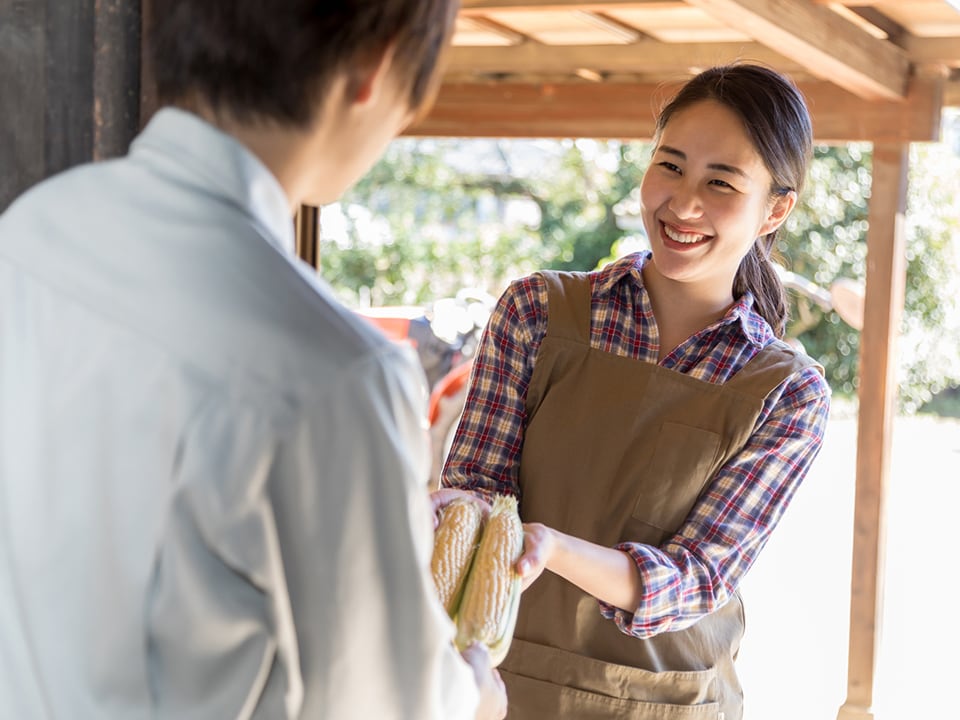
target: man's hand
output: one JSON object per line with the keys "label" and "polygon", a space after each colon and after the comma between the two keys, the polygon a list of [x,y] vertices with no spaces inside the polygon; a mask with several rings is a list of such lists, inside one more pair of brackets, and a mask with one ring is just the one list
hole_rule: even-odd
{"label": "man's hand", "polygon": [[462,656],[466,660],[473,670],[480,693],[480,701],[475,720],[502,720],[506,717],[507,709],[507,698],[504,683],[498,671],[492,667],[489,653],[485,646],[479,643],[475,643],[462,652]]}
{"label": "man's hand", "polygon": [[433,515],[433,526],[435,531],[439,523],[440,512],[444,506],[457,498],[464,498],[476,503],[481,507],[485,518],[489,516],[491,505],[478,493],[452,488],[443,488],[430,493],[430,499]]}

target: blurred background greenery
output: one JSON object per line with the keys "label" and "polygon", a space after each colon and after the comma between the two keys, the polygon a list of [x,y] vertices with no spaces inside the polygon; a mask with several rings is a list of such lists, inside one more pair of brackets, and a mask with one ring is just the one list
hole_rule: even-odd
{"label": "blurred background greenery", "polygon": [[[381,162],[337,204],[322,208],[321,274],[350,306],[425,305],[470,286],[498,295],[512,278],[543,268],[589,270],[647,245],[639,215],[638,187],[651,151],[646,143],[586,140],[399,139],[391,145]],[[960,115],[944,117],[944,142],[911,146],[907,230],[907,288],[899,350],[899,399],[902,413],[922,411],[960,417]],[[825,288],[841,278],[863,281],[866,267],[871,150],[868,144],[817,146],[806,188],[778,243],[785,267]],[[789,333],[826,367],[828,379],[839,400],[856,396],[859,332],[802,294],[792,292]]]}

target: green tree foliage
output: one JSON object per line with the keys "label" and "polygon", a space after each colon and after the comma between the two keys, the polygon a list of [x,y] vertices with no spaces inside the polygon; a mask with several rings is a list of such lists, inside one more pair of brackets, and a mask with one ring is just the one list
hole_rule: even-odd
{"label": "green tree foliage", "polygon": [[[452,294],[461,287],[480,287],[496,295],[511,278],[542,268],[590,269],[610,254],[612,245],[627,233],[617,225],[614,209],[638,185],[649,156],[645,144],[585,140],[557,142],[426,140],[401,139],[392,144],[382,160],[341,200],[343,230],[331,237],[325,222],[321,248],[322,272],[349,305],[369,303],[376,305],[421,303]],[[369,214],[380,218],[380,223],[370,223]],[[525,215],[513,220],[519,210]]]}
{"label": "green tree foliage", "polygon": [[[864,279],[866,270],[866,231],[870,180],[868,148],[858,145],[817,147],[805,190],[780,235],[777,249],[786,268],[826,289],[838,278]],[[835,392],[851,396],[856,391],[859,342],[859,332],[842,321],[836,312],[822,310],[810,298],[790,291],[790,317],[788,335],[799,339],[809,354],[819,359],[828,373],[828,379]]]}
{"label": "green tree foliage", "polygon": [[456,151],[456,141],[422,141],[401,140],[393,143],[381,161],[340,202],[344,224],[341,233],[330,234],[324,221],[320,248],[322,271],[349,305],[423,304],[437,297],[450,296],[464,286],[487,288],[528,265],[536,265],[545,259],[535,228],[519,225],[508,227],[488,222],[511,197],[529,192],[509,178],[479,173],[472,176],[455,170],[444,158]]}
{"label": "green tree foliage", "polygon": [[[649,160],[649,147],[641,143],[598,142],[582,140],[569,145],[562,162],[561,185],[547,195],[547,202],[540,202],[542,218],[540,230],[542,239],[560,251],[548,268],[562,270],[591,270],[610,256],[613,246],[628,233],[619,225],[616,210],[639,185]],[[536,179],[537,186],[542,184],[542,179]]]}
{"label": "green tree foliage", "polygon": [[[960,204],[956,190],[960,181],[960,161],[946,145],[916,144],[911,148],[908,205],[906,221],[907,267],[902,333],[899,339],[899,386],[902,409],[913,412],[946,387],[960,383],[960,338],[957,275],[958,269],[957,246],[960,235]],[[839,278],[866,278],[868,214],[871,178],[869,145],[818,146],[805,193],[787,224],[778,246],[787,267],[826,288]],[[831,311],[823,311],[807,298],[791,292],[792,318],[788,333],[798,337],[808,351],[825,365],[832,388],[841,395],[853,395],[856,390],[861,335]]]}
{"label": "green tree foliage", "polygon": [[[477,287],[497,295],[513,277],[542,268],[591,269],[619,255],[639,231],[623,218],[636,222],[637,189],[649,159],[649,145],[608,141],[397,140],[379,164],[345,196],[337,223],[323,221],[322,273],[350,305],[425,304],[465,287]],[[900,391],[904,409],[915,410],[943,387],[960,384],[960,338],[956,247],[960,229],[960,159],[945,145],[914,145],[911,154],[906,305],[904,310]],[[870,158],[870,145],[818,146],[805,190],[780,239],[778,249],[787,268],[827,288],[840,277],[862,281],[866,275]],[[801,294],[790,293],[792,318],[787,331],[824,364],[833,390],[842,396],[856,393],[860,333]]]}

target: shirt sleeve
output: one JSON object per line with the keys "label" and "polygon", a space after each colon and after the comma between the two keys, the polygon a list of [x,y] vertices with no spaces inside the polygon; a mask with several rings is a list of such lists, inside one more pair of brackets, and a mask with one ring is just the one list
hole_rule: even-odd
{"label": "shirt sleeve", "polygon": [[615,621],[623,633],[641,638],[684,628],[726,604],[768,540],[820,450],[829,413],[829,387],[815,368],[807,368],[784,383],[767,401],[767,415],[744,448],[718,471],[678,532],[659,547],[630,542],[616,546],[631,555],[640,572],[643,591],[642,600],[633,614],[600,601],[602,615]]}
{"label": "shirt sleeve", "polygon": [[284,520],[293,527],[302,527],[307,543],[298,543],[290,536],[286,564],[298,579],[290,582],[294,614],[303,618],[298,634],[309,653],[305,662],[305,717],[472,719],[479,698],[472,672],[453,647],[454,627],[439,602],[429,570],[432,547],[432,525],[426,487],[429,464],[425,385],[411,353],[396,349],[384,358],[373,358],[363,370],[350,374],[335,402],[294,447],[307,463],[295,472],[302,482],[322,477],[323,496],[293,498],[284,509]]}
{"label": "shirt sleeve", "polygon": [[494,308],[475,357],[463,415],[456,432],[442,475],[442,484],[487,494],[498,493],[519,496],[519,464],[526,418],[525,403],[536,355],[546,330],[546,284],[538,274],[512,282]]}
{"label": "shirt sleeve", "polygon": [[202,421],[183,469],[184,487],[175,506],[150,609],[151,681],[161,717],[309,717],[417,719],[474,718],[479,694],[470,668],[453,647],[454,627],[438,601],[429,572],[433,533],[426,487],[429,458],[425,424],[425,387],[410,351],[385,345],[337,373],[327,392],[307,400],[288,426],[273,429],[258,422],[256,409],[235,408]]}

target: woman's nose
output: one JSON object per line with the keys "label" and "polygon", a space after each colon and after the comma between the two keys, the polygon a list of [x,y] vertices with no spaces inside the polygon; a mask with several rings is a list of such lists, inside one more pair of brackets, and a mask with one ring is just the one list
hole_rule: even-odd
{"label": "woman's nose", "polygon": [[685,182],[681,182],[676,185],[668,203],[668,208],[678,219],[695,218],[701,216],[703,211],[697,187],[693,183]]}

